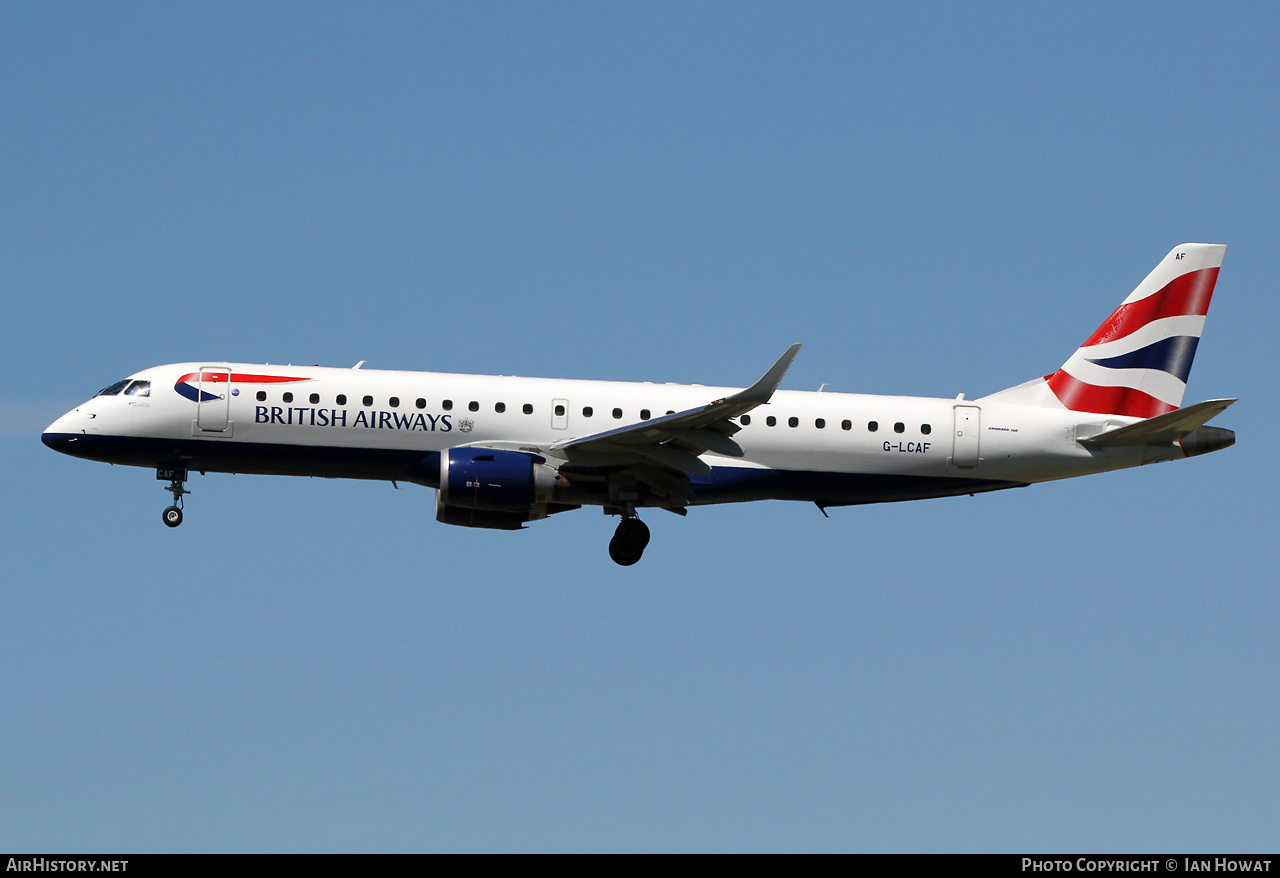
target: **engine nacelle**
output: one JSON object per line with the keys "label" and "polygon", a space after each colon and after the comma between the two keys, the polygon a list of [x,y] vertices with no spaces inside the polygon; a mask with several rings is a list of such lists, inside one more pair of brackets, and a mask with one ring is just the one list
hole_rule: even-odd
{"label": "engine nacelle", "polygon": [[443,523],[465,526],[502,529],[517,529],[525,522],[547,517],[546,504],[551,501],[557,478],[556,471],[540,456],[525,452],[476,448],[452,448],[441,453],[439,487],[437,497],[437,520]]}
{"label": "engine nacelle", "polygon": [[456,526],[511,530],[520,529],[529,518],[527,514],[522,513],[472,509],[447,505],[442,502],[440,492],[437,490],[436,517],[439,522]]}

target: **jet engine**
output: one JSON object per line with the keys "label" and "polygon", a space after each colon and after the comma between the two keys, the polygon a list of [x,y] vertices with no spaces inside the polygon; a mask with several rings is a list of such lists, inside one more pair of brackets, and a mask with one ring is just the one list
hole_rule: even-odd
{"label": "jet engine", "polygon": [[464,447],[448,449],[440,454],[440,477],[437,498],[436,519],[443,523],[461,526],[500,529],[519,529],[524,522],[546,518],[557,479],[556,471],[543,457],[527,452]]}

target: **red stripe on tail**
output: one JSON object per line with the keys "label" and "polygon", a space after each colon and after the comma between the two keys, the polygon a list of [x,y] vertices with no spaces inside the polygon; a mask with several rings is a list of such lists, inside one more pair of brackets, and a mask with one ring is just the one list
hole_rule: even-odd
{"label": "red stripe on tail", "polygon": [[1170,317],[1191,315],[1206,316],[1220,268],[1215,267],[1194,271],[1177,277],[1158,292],[1135,302],[1121,305],[1095,332],[1085,343],[1086,347],[1122,338],[1155,320]]}
{"label": "red stripe on tail", "polygon": [[1064,371],[1060,370],[1048,379],[1049,387],[1063,404],[1070,410],[1084,412],[1147,418],[1173,411],[1176,407],[1134,388],[1101,386],[1089,384],[1079,380]]}

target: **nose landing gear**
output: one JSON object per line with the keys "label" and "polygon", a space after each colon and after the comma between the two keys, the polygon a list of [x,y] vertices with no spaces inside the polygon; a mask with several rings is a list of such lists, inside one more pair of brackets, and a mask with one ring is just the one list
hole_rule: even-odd
{"label": "nose landing gear", "polygon": [[612,560],[622,566],[631,566],[639,561],[650,539],[650,532],[647,526],[632,513],[630,517],[624,517],[609,544],[609,553]]}
{"label": "nose landing gear", "polygon": [[191,493],[183,487],[186,480],[186,469],[161,467],[157,469],[157,480],[167,480],[171,483],[164,489],[172,493],[175,502],[163,510],[162,517],[164,524],[171,528],[179,526],[183,520],[183,495]]}

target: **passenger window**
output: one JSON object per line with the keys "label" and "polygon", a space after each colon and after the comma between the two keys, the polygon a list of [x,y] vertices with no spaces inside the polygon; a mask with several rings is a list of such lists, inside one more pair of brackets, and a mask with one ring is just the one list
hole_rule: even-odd
{"label": "passenger window", "polygon": [[293,394],[290,392],[284,392],[282,396],[283,402],[287,403],[291,403],[293,400]]}
{"label": "passenger window", "polygon": [[788,421],[788,425],[792,428],[798,427],[799,423],[799,419],[796,417],[790,417]]}
{"label": "passenger window", "polygon": [[346,405],[347,401],[347,398],[345,394],[338,394],[335,401],[337,405]]}
{"label": "passenger window", "polygon": [[415,402],[416,408],[421,409],[425,409],[426,405],[426,401],[425,398],[417,398]]}
{"label": "passenger window", "polygon": [[894,432],[900,434],[905,431],[905,427],[904,423],[900,422],[896,422],[894,425]]}
{"label": "passenger window", "polygon": [[[373,402],[373,396],[365,395],[362,400],[364,406],[368,407],[372,406]],[[286,393],[286,398],[288,395]]]}
{"label": "passenger window", "polygon": [[771,427],[776,426],[777,421],[775,416],[766,416],[766,424]]}
{"label": "passenger window", "polygon": [[817,429],[821,429],[825,428],[825,419],[819,418],[815,420],[815,426]]}
{"label": "passenger window", "polygon": [[453,403],[451,399],[446,399],[442,401],[441,407],[445,411],[452,411]]}
{"label": "passenger window", "polygon": [[749,414],[745,414],[740,417],[740,423],[744,426],[748,426],[751,422],[751,417]]}
{"label": "passenger window", "polygon": [[640,413],[641,420],[646,420],[650,419],[651,415],[650,410],[646,409],[642,409]]}
{"label": "passenger window", "polygon": [[506,406],[504,402],[496,402],[495,405],[495,411],[498,413],[504,413],[506,409]]}
{"label": "passenger window", "polygon": [[389,397],[389,404],[391,408],[398,408],[400,401],[398,397]]}
{"label": "passenger window", "polygon": [[266,400],[267,396],[265,391],[260,390],[256,393],[256,397],[257,401],[261,402]]}
{"label": "passenger window", "polygon": [[531,415],[535,409],[531,404],[525,403],[522,408],[523,413],[527,415]]}
{"label": "passenger window", "polygon": [[927,424],[922,424],[920,430],[923,435],[929,435],[931,432],[931,425]]}
{"label": "passenger window", "polygon": [[565,406],[561,404],[557,404],[554,409],[554,413],[556,417],[563,417],[566,413]]}
{"label": "passenger window", "polygon": [[841,429],[845,431],[851,430],[852,426],[852,422],[846,419],[841,421]]}
{"label": "passenger window", "polygon": [[623,415],[623,412],[621,408],[614,408],[612,411],[612,415],[614,419],[621,419]]}
{"label": "passenger window", "polygon": [[587,406],[582,409],[582,413],[583,417],[589,418],[593,416],[593,407]]}
{"label": "passenger window", "polygon": [[478,401],[470,401],[468,404],[468,410],[472,412],[478,411],[479,407]]}
{"label": "passenger window", "polygon": [[869,432],[878,432],[878,422],[873,420],[874,421],[869,421],[867,427]]}
{"label": "passenger window", "polygon": [[309,402],[313,405],[320,403],[320,397],[318,393],[312,393],[309,397]]}

